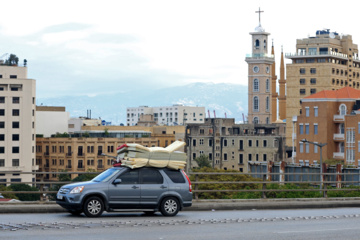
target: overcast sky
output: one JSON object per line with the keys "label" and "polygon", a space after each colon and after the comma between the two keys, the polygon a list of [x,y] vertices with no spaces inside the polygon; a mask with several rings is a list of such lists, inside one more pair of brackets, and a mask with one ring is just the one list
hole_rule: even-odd
{"label": "overcast sky", "polygon": [[70,95],[92,95],[117,92],[126,89],[146,88],[150,90],[195,82],[233,83],[247,85],[247,65],[244,60],[247,53],[251,53],[251,37],[248,33],[253,31],[258,24],[258,15],[254,12],[260,7],[264,12],[261,16],[261,22],[266,31],[270,33],[269,40],[274,39],[277,70],[280,62],[281,44],[285,53],[295,52],[296,39],[315,35],[316,30],[328,28],[341,34],[351,34],[355,43],[360,43],[359,19],[360,1],[323,1],[305,0],[301,1],[263,0],[248,1],[232,0],[177,1],[135,0],[96,0],[29,1],[17,0],[1,2],[0,37],[0,56],[6,53],[14,53],[19,57],[21,64],[24,58],[28,60],[28,77],[37,80],[37,98]]}

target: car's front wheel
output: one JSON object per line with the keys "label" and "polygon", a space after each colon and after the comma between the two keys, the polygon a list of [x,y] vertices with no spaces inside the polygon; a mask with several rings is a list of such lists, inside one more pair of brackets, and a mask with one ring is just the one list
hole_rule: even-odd
{"label": "car's front wheel", "polygon": [[99,217],[102,213],[104,210],[104,204],[101,198],[97,197],[93,196],[95,197],[91,197],[86,200],[84,205],[83,208],[85,215],[89,217]]}
{"label": "car's front wheel", "polygon": [[160,212],[161,210],[162,215],[167,216],[174,216],[178,213],[180,209],[180,205],[178,200],[176,198],[172,197],[166,197],[162,202],[160,208]]}

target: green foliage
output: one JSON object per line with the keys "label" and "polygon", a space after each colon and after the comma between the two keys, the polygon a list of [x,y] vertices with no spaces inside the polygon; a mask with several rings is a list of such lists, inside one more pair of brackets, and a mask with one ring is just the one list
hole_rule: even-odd
{"label": "green foliage", "polygon": [[82,134],[82,138],[83,137],[87,138],[91,136],[90,135],[89,132],[86,132]]}
{"label": "green foliage", "polygon": [[56,134],[50,136],[55,137],[63,137],[67,138],[71,136],[67,133],[66,132],[62,133],[57,132]]}
{"label": "green foliage", "polygon": [[92,169],[89,169],[88,171],[89,173],[82,174],[72,180],[74,182],[89,181],[91,180],[99,174],[100,173],[96,173],[96,171]]}
{"label": "green foliage", "polygon": [[[260,181],[260,179],[253,178],[247,175],[225,175],[215,174],[213,175],[198,175],[197,181],[201,182],[202,181],[207,182],[211,181],[212,182],[225,182],[229,181],[231,182],[250,181],[254,182],[255,181]],[[261,184],[245,183],[232,183],[230,184],[216,183],[204,184],[198,184],[198,190],[211,190],[215,189],[222,190],[229,190],[252,189],[259,189]],[[236,199],[239,193],[235,192],[216,192],[206,193],[207,192],[198,194],[200,199]],[[213,169],[208,167],[204,167],[199,169],[194,169],[193,172],[205,172],[228,173],[239,173],[238,171],[232,170],[221,170]],[[254,196],[260,195],[261,194],[255,193],[245,193],[241,196],[244,198],[258,198]],[[191,181],[195,181],[195,176],[193,173],[190,177]]]}
{"label": "green foliage", "polygon": [[105,128],[104,133],[105,136],[107,137],[109,134],[108,128]]}
{"label": "green foliage", "polygon": [[194,160],[198,165],[199,167],[197,168],[205,168],[203,167],[211,168],[211,166],[210,162],[208,158],[209,157],[203,154],[200,155],[200,156],[194,159]]}
{"label": "green foliage", "polygon": [[14,191],[9,187],[5,187],[7,186],[0,185],[0,192],[4,198],[9,199],[18,199],[18,198],[15,194],[11,193],[3,193],[1,192],[8,191]]}
{"label": "green foliage", "polygon": [[[17,193],[15,194],[18,199],[22,201],[35,201],[40,200],[40,194],[35,194],[37,193],[32,194],[24,193]],[[38,191],[40,190],[35,187],[32,187],[26,184],[11,184],[9,187],[14,191]]]}
{"label": "green foliage", "polygon": [[19,59],[15,54],[10,54],[9,57],[5,62],[6,65],[10,66],[14,65],[18,65]]}

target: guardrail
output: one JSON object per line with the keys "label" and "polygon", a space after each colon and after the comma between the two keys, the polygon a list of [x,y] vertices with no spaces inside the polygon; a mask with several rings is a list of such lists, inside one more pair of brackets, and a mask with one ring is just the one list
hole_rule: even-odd
{"label": "guardrail", "polygon": [[[360,182],[359,173],[323,173],[322,180],[320,178],[319,173],[251,173],[229,172],[192,172],[188,173],[192,181],[194,197],[197,200],[202,193],[206,193],[253,192],[261,192],[260,198],[267,198],[266,194],[270,192],[320,192],[322,198],[328,198],[328,192],[335,191],[356,191],[360,193],[360,187],[356,189],[355,185],[360,186]],[[1,182],[1,184],[32,184],[37,186],[40,191],[2,191],[3,194],[10,193],[16,194],[20,193],[31,194],[40,194],[40,200],[44,200],[44,197],[48,194],[54,194],[58,192],[56,191],[47,190],[53,185],[62,185],[75,182],[71,181],[48,181],[43,177],[47,174],[98,174],[101,172],[23,172],[20,174],[35,174],[39,177],[36,182]],[[215,176],[217,175],[229,175],[236,176],[240,175],[247,176],[254,176],[253,180],[249,181],[212,181],[204,180],[203,176]],[[314,188],[288,189],[273,189],[269,188],[269,184],[276,184],[280,186],[284,186],[287,184],[308,184]],[[201,187],[206,184],[222,184],[221,188],[215,189],[205,189]],[[300,180],[284,182],[285,176],[293,176],[293,180],[297,174],[303,176]],[[253,189],[247,189],[242,186],[254,184]],[[274,181],[268,180],[277,176],[278,181]],[[15,171],[13,172],[0,172],[8,174],[16,173],[20,173]],[[234,183],[231,187],[236,189],[228,189],[227,186]],[[351,188],[342,188],[346,186]]]}

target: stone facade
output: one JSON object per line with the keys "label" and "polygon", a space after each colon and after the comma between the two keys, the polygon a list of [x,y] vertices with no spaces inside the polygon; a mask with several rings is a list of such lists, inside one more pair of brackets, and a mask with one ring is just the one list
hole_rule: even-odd
{"label": "stone facade", "polygon": [[249,172],[248,163],[257,163],[271,161],[279,161],[284,160],[284,150],[285,123],[271,124],[235,124],[234,119],[228,118],[206,118],[204,124],[187,124],[186,136],[188,160],[187,169],[198,167],[194,159],[202,154],[208,156],[210,162],[213,168],[229,170],[237,170],[241,172]]}

